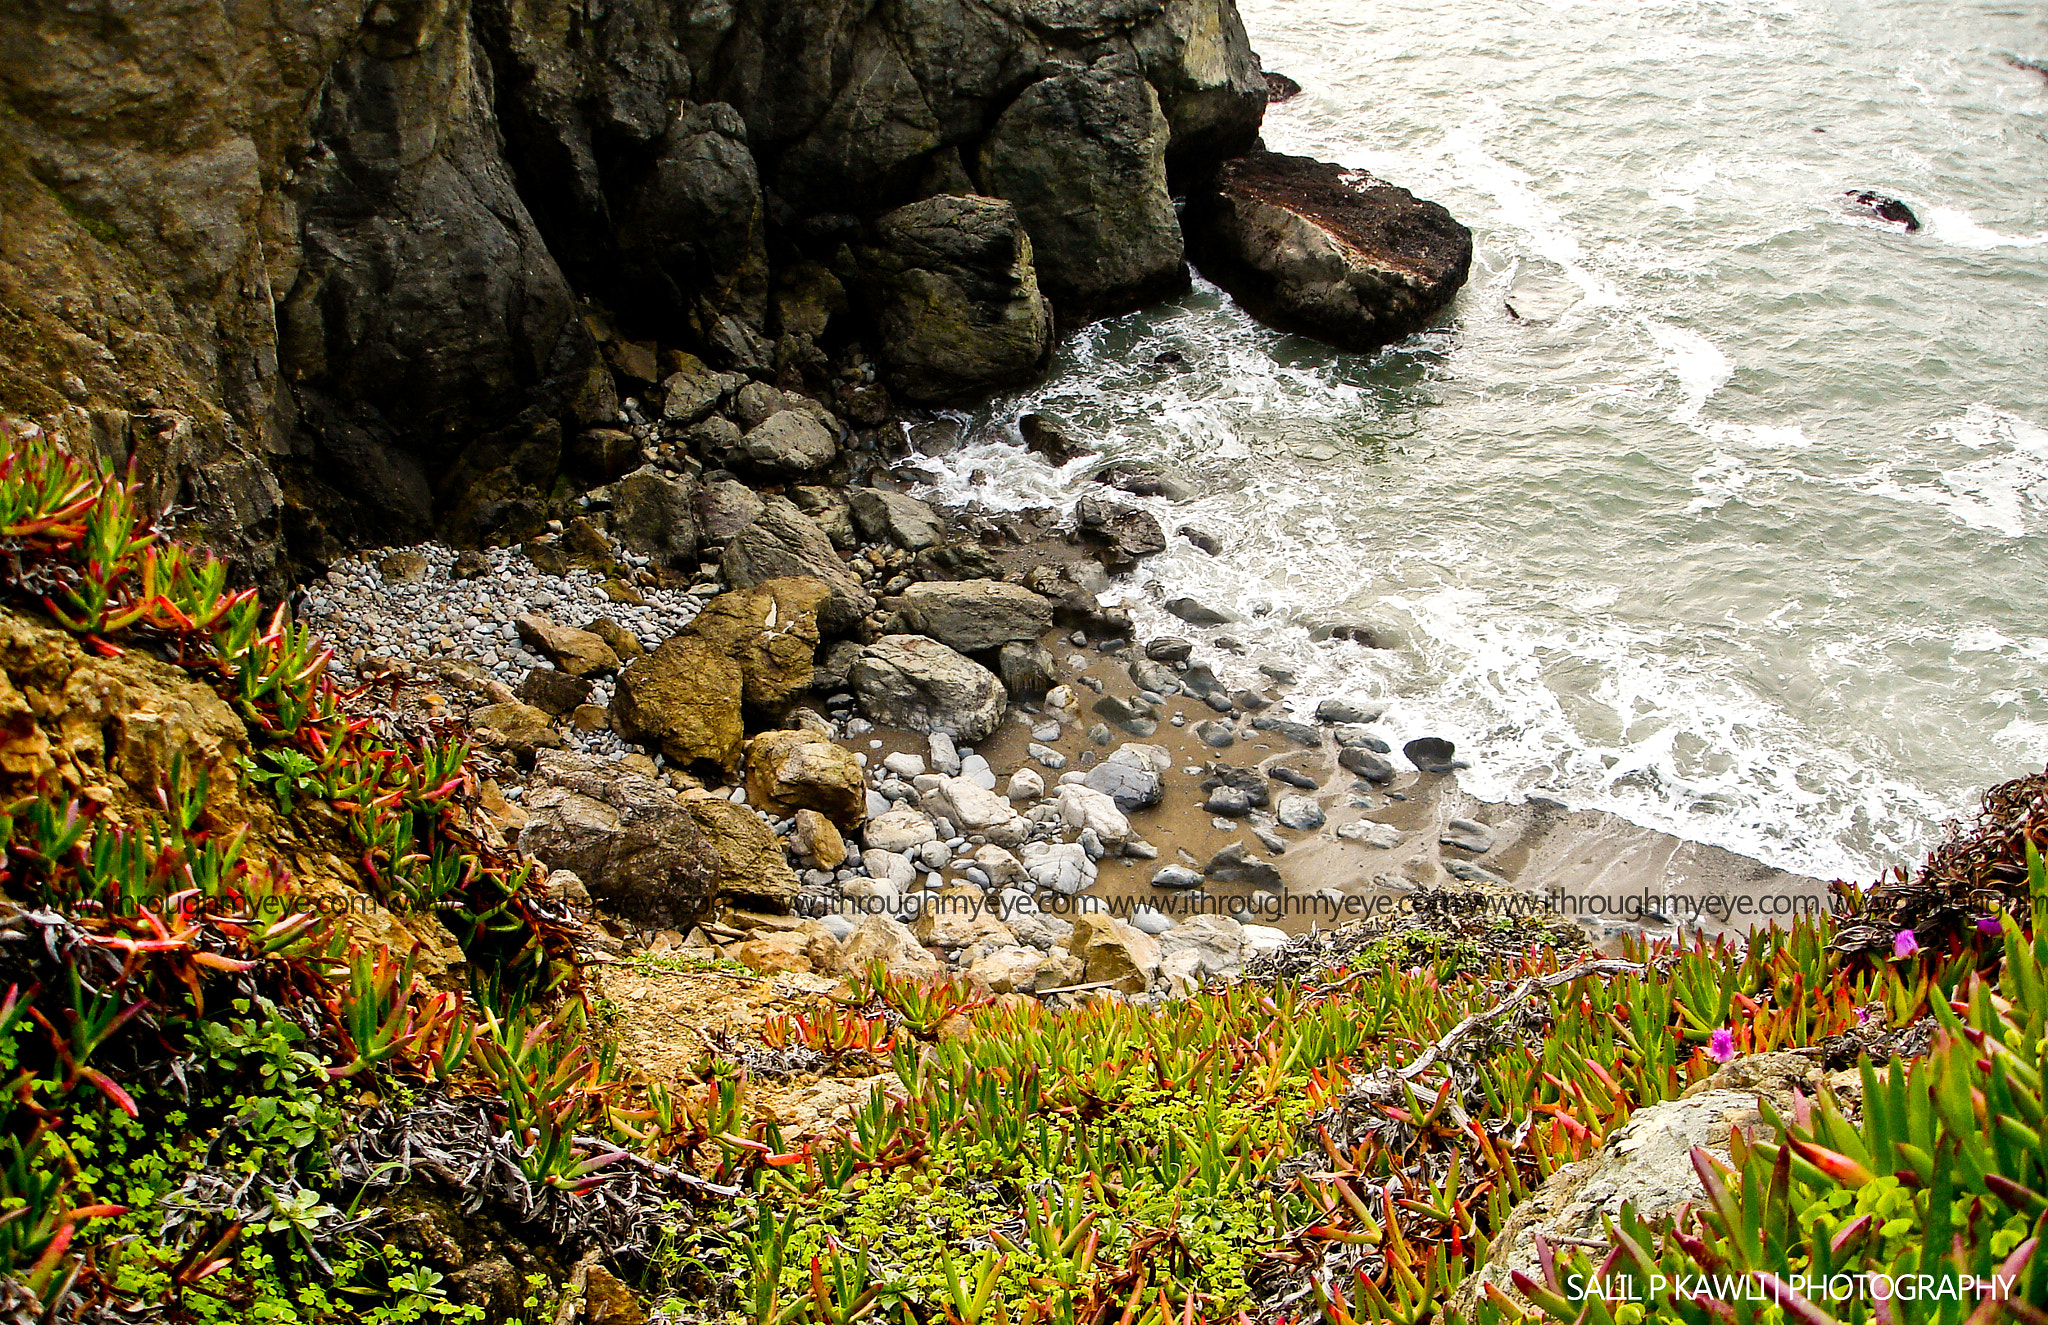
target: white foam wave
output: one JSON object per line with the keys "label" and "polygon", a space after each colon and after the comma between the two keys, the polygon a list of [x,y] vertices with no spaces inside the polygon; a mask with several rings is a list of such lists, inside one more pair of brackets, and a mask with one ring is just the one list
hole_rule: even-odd
{"label": "white foam wave", "polygon": [[1583,308],[1618,307],[1626,303],[1617,285],[1589,267],[1582,242],[1559,208],[1535,191],[1531,175],[1486,150],[1487,131],[1503,123],[1501,107],[1488,103],[1476,117],[1446,133],[1440,150],[1454,169],[1456,181],[1465,188],[1493,199],[1501,222],[1517,231],[1529,250],[1557,264],[1584,292]]}
{"label": "white foam wave", "polygon": [[1682,404],[1670,416],[1674,421],[1688,423],[1697,420],[1707,402],[1733,375],[1734,365],[1729,357],[1701,333],[1643,316],[1638,320],[1663,352],[1665,369],[1677,380],[1684,398]]}
{"label": "white foam wave", "polygon": [[1699,494],[1687,507],[1688,513],[1700,513],[1719,508],[1738,495],[1754,476],[1741,459],[1725,452],[1716,452],[1712,459],[1693,473],[1692,481]]}
{"label": "white foam wave", "polygon": [[1854,486],[1867,494],[1943,510],[1966,526],[2017,539],[2027,533],[2028,511],[2048,509],[2048,430],[2017,415],[1980,403],[1971,407],[1963,416],[1931,426],[1930,438],[1977,450],[1996,448],[1997,453],[1975,462],[1942,470],[1937,482],[1907,482],[1896,477],[1897,465],[1885,464]]}
{"label": "white foam wave", "polygon": [[1927,206],[1919,209],[1918,214],[1922,219],[1923,233],[1938,241],[1955,247],[1977,250],[1987,250],[2003,248],[2029,248],[2048,244],[2048,231],[2028,236],[2006,235],[1982,225],[1962,209],[1944,206]]}

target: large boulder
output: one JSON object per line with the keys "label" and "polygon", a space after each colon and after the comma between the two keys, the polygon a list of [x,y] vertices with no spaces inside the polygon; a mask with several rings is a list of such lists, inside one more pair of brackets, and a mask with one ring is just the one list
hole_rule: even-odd
{"label": "large boulder", "polygon": [[716,870],[719,894],[785,911],[798,894],[799,882],[788,862],[780,841],[758,815],[746,807],[704,792],[684,792],[679,795],[701,832]]}
{"label": "large boulder", "polygon": [[838,444],[830,429],[807,410],[781,409],[744,434],[739,447],[739,459],[751,469],[770,475],[802,474],[828,466],[837,456]]}
{"label": "large boulder", "polygon": [[1261,321],[1355,351],[1370,351],[1418,331],[1445,308],[1467,278],[1472,254],[1471,233],[1442,207],[1357,169],[1267,152],[1256,152],[1224,164],[1211,185],[1192,196],[1184,218],[1191,252],[1197,267]]}
{"label": "large boulder", "polygon": [[939,641],[920,636],[889,635],[866,648],[850,670],[849,680],[865,715],[879,724],[927,733],[941,730],[965,741],[978,741],[995,731],[1009,697],[995,674]]}
{"label": "large boulder", "polygon": [[904,494],[864,486],[850,490],[849,499],[852,518],[862,536],[872,541],[887,542],[906,551],[916,552],[944,543],[943,528],[939,518],[928,504]]}
{"label": "large boulder", "polygon": [[935,976],[944,970],[941,963],[923,948],[910,928],[890,916],[871,914],[862,919],[842,945],[842,953],[847,969],[855,973],[864,973],[872,964],[879,963],[893,976],[915,978]]}
{"label": "large boulder", "polygon": [[1059,791],[1057,806],[1061,821],[1074,832],[1091,831],[1108,847],[1120,847],[1132,838],[1132,829],[1128,819],[1112,796],[1089,785],[1076,783],[1062,786]]}
{"label": "large boulder", "polygon": [[612,729],[626,740],[654,747],[672,761],[686,766],[707,765],[728,776],[738,765],[744,734],[741,707],[745,679],[739,662],[716,645],[700,637],[684,633],[671,638],[654,651],[627,667],[619,676],[609,710]]}
{"label": "large boulder", "polygon": [[549,660],[561,671],[573,677],[614,674],[620,666],[620,659],[612,648],[600,637],[592,632],[561,626],[543,615],[528,612],[515,618],[515,629],[523,642]]}
{"label": "large boulder", "polygon": [[893,603],[905,631],[933,637],[966,654],[1000,649],[1004,644],[1033,642],[1051,626],[1052,603],[1022,586],[988,578],[957,581],[927,581],[912,585]]}
{"label": "large boulder", "polygon": [[1140,559],[1164,551],[1167,546],[1166,536],[1158,521],[1149,511],[1089,495],[1078,500],[1075,511],[1076,533],[1085,542],[1095,547],[1106,566],[1114,572],[1131,570]]}
{"label": "large boulder", "polygon": [[865,786],[861,767],[850,751],[810,731],[788,730],[762,733],[748,745],[746,784],[749,803],[784,817],[801,810],[816,810],[842,829],[857,827],[865,817]]}
{"label": "large boulder", "polygon": [[1163,799],[1162,773],[1171,769],[1171,762],[1162,746],[1125,744],[1086,774],[1084,784],[1087,788],[1109,796],[1118,810],[1126,813],[1155,806]]}
{"label": "large boulder", "polygon": [[779,577],[809,577],[825,583],[831,595],[817,610],[821,632],[832,637],[849,633],[875,605],[858,577],[841,560],[821,528],[786,498],[771,495],[763,501],[761,514],[731,537],[719,564],[726,583],[734,588],[749,588]]}
{"label": "large boulder", "polygon": [[954,952],[984,942],[1008,946],[1014,941],[1010,929],[998,918],[996,901],[973,884],[953,884],[942,889],[926,905],[911,925],[912,933],[923,943]]}
{"label": "large boulder", "polygon": [[1198,175],[1216,163],[1254,148],[1269,98],[1269,85],[1233,0],[1179,0],[1162,6],[1159,19],[1134,33],[1134,46],[1172,128],[1166,158],[1177,177]]}
{"label": "large boulder", "polygon": [[1182,292],[1188,284],[1182,239],[1167,184],[1166,151],[1171,131],[1157,93],[1125,58],[1112,57],[1030,84],[1004,112],[981,149],[981,180],[989,191],[1012,202],[1030,235],[1041,285],[1063,321],[1076,322],[1127,311]]}
{"label": "large boulder", "polygon": [[764,713],[781,714],[808,691],[813,681],[815,654],[822,638],[818,617],[832,600],[832,588],[814,577],[794,576],[768,579],[750,588],[729,590],[713,599],[682,633],[702,639],[739,665],[743,679],[743,699],[747,705]]}
{"label": "large boulder", "polygon": [[1028,382],[1043,366],[1051,344],[1052,320],[1034,265],[1034,248],[1010,202],[974,196],[937,196],[894,210],[876,221],[866,241],[854,250],[851,283],[862,297],[875,331],[875,347],[891,388],[908,400],[934,404]]}
{"label": "large boulder", "polygon": [[1030,824],[1015,811],[1007,798],[964,777],[942,777],[938,785],[924,795],[924,808],[949,819],[958,833],[985,836],[996,849],[1021,845],[1030,830]]}
{"label": "large boulder", "polygon": [[699,532],[694,510],[697,488],[695,481],[685,475],[667,473],[650,465],[629,473],[611,486],[610,529],[628,551],[652,557],[664,565],[676,568],[695,564],[699,546]]}
{"label": "large boulder", "polygon": [[1191,916],[1158,937],[1161,954],[1161,976],[1182,988],[1198,988],[1210,979],[1234,980],[1241,975],[1246,951],[1242,923],[1227,916],[1203,913]]}
{"label": "large boulder", "polygon": [[572,870],[606,911],[641,925],[687,929],[720,895],[785,907],[799,886],[771,832],[749,811],[712,796],[681,797],[658,780],[620,771],[612,762],[566,753],[544,752],[537,758],[536,777],[525,801],[528,817],[518,845],[552,869]]}
{"label": "large boulder", "polygon": [[[1604,1217],[1615,1217],[1626,1203],[1645,1221],[1668,1221],[1682,1203],[1704,1201],[1705,1194],[1691,1155],[1699,1147],[1726,1162],[1731,1126],[1753,1135],[1761,1129],[1755,1089],[1708,1089],[1639,1108],[1595,1155],[1562,1168],[1519,1203],[1453,1301],[1470,1312],[1490,1283],[1513,1296],[1512,1277],[1516,1271],[1542,1281],[1537,1238],[1542,1237],[1554,1245],[1605,1237]],[[1790,1096],[1780,1096],[1780,1107],[1789,1110]]]}
{"label": "large boulder", "polygon": [[560,733],[554,729],[551,716],[546,710],[520,702],[500,702],[476,708],[468,716],[473,739],[480,747],[506,751],[523,763],[532,759],[538,750],[559,748],[563,743]]}

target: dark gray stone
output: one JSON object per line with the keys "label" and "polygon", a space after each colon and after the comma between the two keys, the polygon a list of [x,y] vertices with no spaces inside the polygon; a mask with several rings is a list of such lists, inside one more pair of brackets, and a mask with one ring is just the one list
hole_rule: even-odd
{"label": "dark gray stone", "polygon": [[1204,876],[1211,881],[1221,883],[1245,883],[1260,887],[1277,889],[1283,884],[1278,869],[1270,863],[1250,854],[1244,843],[1234,843],[1217,852],[1204,867]]}
{"label": "dark gray stone", "polygon": [[1191,483],[1167,467],[1149,462],[1126,460],[1118,460],[1092,474],[1093,481],[1136,496],[1147,497],[1161,497],[1174,502],[1192,501],[1199,494]]}
{"label": "dark gray stone", "polygon": [[1324,742],[1324,731],[1314,726],[1293,721],[1273,715],[1261,714],[1251,720],[1254,729],[1272,732],[1307,748],[1320,748]]}
{"label": "dark gray stone", "polygon": [[1241,619],[1225,609],[1213,608],[1188,597],[1178,597],[1167,601],[1164,606],[1169,613],[1192,625],[1211,626],[1235,622]]}
{"label": "dark gray stone", "polygon": [[980,151],[980,181],[988,192],[1011,201],[1030,234],[1041,285],[1065,321],[1076,322],[1123,312],[1178,294],[1188,286],[1181,235],[1168,188],[1165,157],[1171,130],[1156,93],[1127,58],[1112,56],[1031,84],[1003,112]]}
{"label": "dark gray stone", "polygon": [[1376,784],[1391,782],[1395,776],[1395,769],[1391,761],[1380,755],[1360,747],[1341,748],[1338,759],[1340,766],[1358,776]]}
{"label": "dark gray stone", "polygon": [[1384,714],[1386,705],[1365,705],[1349,699],[1331,698],[1319,702],[1314,714],[1318,721],[1334,724],[1356,724],[1377,722]]}
{"label": "dark gray stone", "polygon": [[1148,512],[1139,508],[1113,503],[1096,496],[1084,496],[1077,504],[1075,515],[1078,534],[1083,541],[1095,547],[1107,567],[1117,571],[1131,569],[1140,559],[1165,550],[1166,540],[1158,521]]}
{"label": "dark gray stone", "polygon": [[912,585],[892,602],[905,632],[929,635],[966,654],[1000,649],[1005,644],[1033,642],[1051,626],[1052,603],[1024,587],[989,578],[957,581],[930,581]]}
{"label": "dark gray stone", "polygon": [[1434,737],[1423,737],[1407,742],[1403,747],[1403,754],[1422,772],[1440,774],[1450,772],[1460,766],[1455,759],[1455,744],[1446,738]]}
{"label": "dark gray stone", "polygon": [[915,552],[941,544],[944,540],[942,523],[929,505],[905,494],[863,487],[851,489],[848,495],[853,519],[861,535],[871,541],[889,543],[906,551]]}
{"label": "dark gray stone", "polygon": [[891,389],[908,400],[937,404],[1031,381],[1043,367],[1051,342],[1052,316],[1033,266],[1033,247],[1011,203],[992,198],[940,196],[907,205],[876,220],[867,241],[853,250],[856,261],[849,283],[867,308],[875,333],[872,342]]}
{"label": "dark gray stone", "polygon": [[1064,465],[1079,457],[1092,454],[1095,449],[1074,434],[1071,425],[1055,416],[1041,413],[1026,413],[1019,418],[1018,427],[1026,448],[1056,465]]}

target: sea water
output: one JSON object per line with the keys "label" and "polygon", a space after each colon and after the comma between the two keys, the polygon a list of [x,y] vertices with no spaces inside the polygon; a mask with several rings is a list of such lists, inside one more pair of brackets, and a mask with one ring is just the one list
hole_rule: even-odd
{"label": "sea water", "polygon": [[[1365,168],[1448,207],[1476,236],[1471,281],[1437,326],[1376,355],[1346,354],[1256,325],[1206,283],[1173,305],[1095,326],[1064,341],[1048,381],[968,419],[973,445],[943,459],[930,492],[1006,506],[1073,502],[1092,465],[1053,470],[1015,447],[1014,419],[1027,409],[1055,412],[1111,455],[1172,464],[1203,492],[1191,503],[1147,502],[1171,531],[1192,523],[1224,541],[1220,558],[1180,540],[1123,586],[1145,633],[1236,638],[1225,673],[1249,681],[1261,661],[1294,669],[1298,708],[1333,694],[1387,697],[1389,736],[1449,735],[1472,764],[1464,785],[1496,800],[1543,792],[1807,873],[1865,879],[1916,856],[1985,787],[2048,761],[2048,79],[2014,61],[2048,62],[2048,6],[1977,0],[1800,0],[1796,3],[1240,0],[1256,48],[1306,90],[1267,114],[1269,147]],[[1904,200],[1923,221],[1916,234],[1859,213],[1842,194],[1867,187]],[[1241,615],[1242,624],[1196,631],[1160,609],[1181,593]],[[1330,623],[1372,623],[1399,648],[1314,639]]]}

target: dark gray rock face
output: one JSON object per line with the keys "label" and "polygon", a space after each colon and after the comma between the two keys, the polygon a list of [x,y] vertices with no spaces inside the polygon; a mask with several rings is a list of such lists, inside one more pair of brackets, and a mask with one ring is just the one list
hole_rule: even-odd
{"label": "dark gray rock face", "polygon": [[651,466],[631,472],[612,486],[611,530],[629,551],[656,557],[666,566],[684,566],[694,563],[699,543],[695,506],[698,493],[695,481],[683,475],[666,473]]}
{"label": "dark gray rock face", "polygon": [[499,146],[487,90],[466,61],[445,58],[441,45],[464,49],[470,40],[466,10],[458,8],[435,25],[417,13],[416,26],[355,50],[334,65],[308,132],[313,148],[295,190],[300,221],[296,278],[278,294],[278,364],[296,392],[295,488],[327,494],[318,505],[347,508],[356,526],[343,534],[400,540],[425,533],[437,514],[453,511],[458,519],[494,523],[490,502],[548,484],[561,462],[561,417],[534,417],[525,409],[538,395],[564,402],[594,362],[595,346],[577,313],[572,288],[522,203]]}
{"label": "dark gray rock face", "polygon": [[[1166,169],[1192,180],[1256,139],[1266,95],[1232,0],[609,0],[603,5],[427,0],[348,5],[282,0],[266,6],[140,5],[109,21],[90,7],[0,6],[0,79],[13,113],[0,119],[0,304],[0,408],[35,420],[69,420],[91,446],[134,454],[150,504],[179,502],[198,532],[275,585],[292,555],[319,560],[354,542],[539,531],[565,466],[596,482],[630,471],[646,438],[621,417],[622,394],[653,404],[679,350],[716,372],[817,385],[829,322],[884,322],[890,300],[843,288],[831,259],[874,217],[941,193],[1008,192],[1018,219],[1001,238],[1008,261],[959,256],[903,267],[952,281],[963,293],[926,347],[924,394],[984,391],[1037,370],[1047,290],[1031,299],[1025,277],[1056,274],[1073,319],[1180,288],[1180,236],[1164,191]],[[888,413],[884,387],[860,382],[837,391],[844,412],[871,427]],[[712,427],[711,399],[683,398],[656,426]],[[935,357],[965,327],[984,342],[964,370]],[[967,297],[982,278],[1011,282],[1006,298]],[[1001,211],[1002,203],[962,197],[935,210]],[[1000,190],[966,168],[987,159],[1011,184]]]}
{"label": "dark gray rock face", "polygon": [[1211,186],[1192,195],[1185,217],[1191,254],[1198,268],[1260,320],[1352,350],[1370,351],[1421,329],[1446,306],[1467,277],[1472,253],[1471,233],[1443,208],[1357,169],[1259,151],[1223,164]]}
{"label": "dark gray rock face", "polygon": [[800,215],[873,210],[906,201],[938,162],[959,170],[959,153],[973,150],[1025,84],[1062,63],[1082,68],[1107,51],[1150,83],[1166,120],[1165,148],[1173,165],[1196,168],[1253,146],[1264,111],[1266,88],[1232,0],[906,0],[877,5],[868,0],[734,0],[728,5],[696,7],[704,25],[685,38],[694,77],[693,99],[730,101],[744,116],[769,189]]}
{"label": "dark gray rock face", "polygon": [[1024,90],[1003,114],[980,152],[983,187],[1012,201],[1033,239],[1040,281],[1064,321],[1072,322],[1127,311],[1187,289],[1183,242],[1168,190],[1165,156],[1170,129],[1156,92],[1128,61],[1112,59],[1036,82]]}
{"label": "dark gray rock face", "polygon": [[850,282],[865,298],[875,330],[875,347],[893,389],[907,399],[931,404],[1026,382],[1043,368],[1051,341],[1052,319],[1033,265],[1033,246],[1011,204],[990,198],[941,196],[914,203],[884,215],[875,223],[868,241],[857,247]]}
{"label": "dark gray rock face", "polygon": [[769,286],[765,206],[756,166],[746,140],[746,124],[729,105],[684,106],[662,140],[659,154],[631,185],[614,224],[618,275],[610,295],[623,313],[657,323],[681,314],[696,340],[731,365],[764,368],[772,364],[772,350],[764,336]]}

